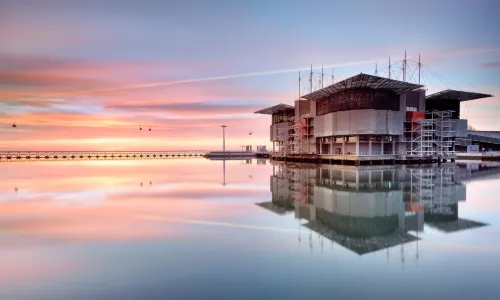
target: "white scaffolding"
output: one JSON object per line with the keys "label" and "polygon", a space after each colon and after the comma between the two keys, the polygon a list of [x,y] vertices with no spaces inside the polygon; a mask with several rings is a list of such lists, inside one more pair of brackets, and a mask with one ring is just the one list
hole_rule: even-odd
{"label": "white scaffolding", "polygon": [[434,189],[435,185],[434,181],[435,175],[434,169],[430,168],[427,169],[421,168],[417,169],[410,169],[410,199],[412,204],[424,204],[430,202],[434,199]]}
{"label": "white scaffolding", "polygon": [[303,204],[309,204],[313,202],[312,199],[314,193],[313,188],[315,184],[315,169],[301,168],[289,168],[289,174],[288,172],[291,187],[293,192],[295,201],[298,201]]}
{"label": "white scaffolding", "polygon": [[430,119],[406,119],[404,127],[404,140],[406,143],[406,154],[411,157],[430,157],[434,156],[443,157],[448,157],[453,156],[454,152],[455,138],[455,132],[453,128],[452,111],[432,111],[427,113],[430,117]]}
{"label": "white scaffolding", "polygon": [[292,141],[293,145],[292,149],[292,153],[297,154],[303,154],[311,152],[309,148],[310,146],[310,136],[313,135],[310,128],[312,128],[311,121],[313,119],[307,118],[297,118],[293,125],[291,126],[293,130],[292,137],[293,137]]}
{"label": "white scaffolding", "polygon": [[413,169],[409,170],[410,174],[410,195],[411,203],[423,205],[425,208],[426,213],[437,213],[446,214],[450,213],[450,205],[456,204],[458,200],[457,193],[456,184],[453,179],[459,167],[445,167],[437,169],[432,168],[426,169]]}
{"label": "white scaffolding", "polygon": [[411,156],[424,157],[428,157],[433,155],[435,151],[434,150],[434,125],[432,120],[426,119],[419,119],[415,120],[405,120],[405,129],[404,133],[405,141],[407,145],[406,149],[407,155]]}
{"label": "white scaffolding", "polygon": [[454,146],[455,142],[454,139],[455,133],[453,129],[453,122],[451,118],[453,111],[432,111],[431,114],[435,129],[435,144],[436,152],[442,157],[446,157],[450,156],[454,154]]}

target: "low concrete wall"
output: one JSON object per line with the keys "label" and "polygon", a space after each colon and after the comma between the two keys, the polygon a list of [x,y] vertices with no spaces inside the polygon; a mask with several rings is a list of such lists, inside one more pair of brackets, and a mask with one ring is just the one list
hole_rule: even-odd
{"label": "low concrete wall", "polygon": [[483,153],[457,153],[457,159],[466,160],[491,160],[500,161],[500,152],[485,152]]}

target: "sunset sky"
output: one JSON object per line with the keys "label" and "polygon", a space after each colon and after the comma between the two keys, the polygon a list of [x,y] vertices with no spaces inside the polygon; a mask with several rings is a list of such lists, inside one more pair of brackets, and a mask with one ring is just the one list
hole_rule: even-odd
{"label": "sunset sky", "polygon": [[[322,65],[327,65],[325,83],[331,82],[331,68],[335,65],[335,78],[339,80],[362,72],[373,74],[377,62],[381,77],[386,75],[388,57],[398,62],[406,49],[410,59],[415,60],[421,53],[427,94],[449,88],[488,93],[496,97],[463,103],[461,117],[469,119],[469,124],[480,130],[500,130],[500,37],[498,33],[500,1],[394,1],[177,1],[74,1],[50,0],[16,1],[0,0],[0,150],[140,150],[217,149],[221,147],[221,124],[227,124],[227,146],[235,150],[245,144],[269,144],[270,116],[254,115],[255,110],[280,103],[292,104],[298,93],[298,70],[302,68],[304,76],[311,63],[318,74]],[[19,128],[10,127],[15,121]]]}

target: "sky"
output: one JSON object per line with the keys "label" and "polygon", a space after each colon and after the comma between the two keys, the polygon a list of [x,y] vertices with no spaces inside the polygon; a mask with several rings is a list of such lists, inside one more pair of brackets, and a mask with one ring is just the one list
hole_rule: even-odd
{"label": "sky", "polygon": [[[429,94],[448,88],[487,93],[495,97],[463,103],[461,117],[469,119],[469,124],[480,130],[500,130],[500,38],[498,34],[500,1],[313,1],[188,1],[50,0],[16,1],[0,0],[0,151],[21,150],[214,150],[222,147],[222,124],[226,124],[226,148],[236,150],[242,145],[269,145],[270,116],[252,114],[258,109],[281,103],[292,104],[299,94],[298,80],[300,70],[305,83],[312,64],[314,71],[313,89],[320,88],[321,66],[325,66],[324,86],[332,82],[332,67],[335,81],[361,73],[374,74],[376,65],[380,76],[387,76],[388,57],[393,63],[401,60],[406,49],[409,60],[416,61],[420,53],[423,69],[421,80]],[[309,87],[302,85],[301,94],[307,94]],[[418,77],[411,71],[414,82]]]}

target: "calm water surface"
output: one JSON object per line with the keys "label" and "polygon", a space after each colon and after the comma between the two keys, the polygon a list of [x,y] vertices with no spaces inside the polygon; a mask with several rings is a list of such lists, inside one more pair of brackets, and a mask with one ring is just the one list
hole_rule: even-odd
{"label": "calm water surface", "polygon": [[0,171],[0,299],[334,299],[500,299],[500,169],[493,163],[467,163],[430,168],[383,166],[364,167],[272,165],[267,161],[211,161],[203,159],[1,163]]}

